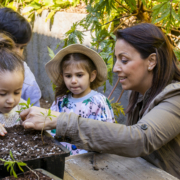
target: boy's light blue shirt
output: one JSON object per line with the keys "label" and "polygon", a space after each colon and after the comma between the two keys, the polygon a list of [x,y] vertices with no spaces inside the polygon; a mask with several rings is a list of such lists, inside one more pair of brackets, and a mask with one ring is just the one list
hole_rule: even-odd
{"label": "boy's light blue shirt", "polygon": [[34,106],[38,106],[38,107],[40,106],[40,102],[39,101],[41,97],[41,91],[37,83],[34,75],[30,69],[27,65],[25,61],[24,63],[24,67],[25,73],[24,75],[25,77],[22,90],[21,98],[27,101],[27,100],[30,96],[31,104],[32,104],[33,102]]}

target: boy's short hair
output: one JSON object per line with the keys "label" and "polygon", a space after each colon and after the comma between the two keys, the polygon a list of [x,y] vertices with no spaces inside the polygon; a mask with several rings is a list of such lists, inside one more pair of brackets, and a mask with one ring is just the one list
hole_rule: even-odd
{"label": "boy's short hair", "polygon": [[29,42],[31,38],[32,34],[32,30],[30,25],[28,21],[22,16],[17,12],[10,8],[4,7],[6,8],[0,8],[0,32],[3,32],[8,33],[9,36],[11,36],[15,43],[20,44],[25,44]]}

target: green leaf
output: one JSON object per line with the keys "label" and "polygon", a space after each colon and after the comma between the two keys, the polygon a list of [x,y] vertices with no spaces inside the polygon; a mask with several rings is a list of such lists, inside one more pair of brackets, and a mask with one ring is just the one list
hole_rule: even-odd
{"label": "green leaf", "polygon": [[58,49],[58,48],[64,41],[65,40],[61,40],[57,45],[55,50]]}
{"label": "green leaf", "polygon": [[160,18],[158,18],[153,22],[156,23],[166,18],[170,13],[170,8],[168,9],[162,14]]}
{"label": "green leaf", "polygon": [[13,163],[10,168],[10,175],[13,175],[14,168]]}
{"label": "green leaf", "polygon": [[8,164],[7,169],[8,172],[11,167],[11,164]]}
{"label": "green leaf", "polygon": [[27,106],[27,104],[25,103],[19,103],[19,105],[23,106]]}
{"label": "green leaf", "polygon": [[21,171],[24,172],[24,170],[20,167],[22,166],[19,166],[18,162],[17,164],[18,166]]}
{"label": "green leaf", "polygon": [[167,3],[165,2],[154,6],[152,9],[153,10],[160,10],[161,7],[165,5],[163,4]]}
{"label": "green leaf", "polygon": [[39,112],[44,116],[46,115],[42,112]]}
{"label": "green leaf", "polygon": [[74,7],[78,5],[79,3],[80,5],[80,0],[73,0],[72,3],[72,4]]}
{"label": "green leaf", "polygon": [[180,3],[180,0],[172,0],[172,3]]}
{"label": "green leaf", "polygon": [[157,0],[157,2],[169,2],[169,0]]}
{"label": "green leaf", "polygon": [[21,161],[17,162],[20,166],[27,166],[27,164]]}
{"label": "green leaf", "polygon": [[134,0],[126,0],[126,2],[131,9],[131,12],[136,9],[136,1]]}
{"label": "green leaf", "polygon": [[67,1],[63,0],[65,1],[59,0],[54,1],[56,2],[56,5],[57,3],[60,7],[65,8],[66,8],[71,5],[70,1],[66,0]]}
{"label": "green leaf", "polygon": [[25,165],[20,165],[20,162],[17,162],[17,164],[19,168],[23,173],[25,171],[20,167]]}
{"label": "green leaf", "polygon": [[51,58],[52,59],[53,59],[55,55],[53,51],[53,50],[48,47],[47,46],[49,54],[49,55]]}
{"label": "green leaf", "polygon": [[58,117],[56,116],[51,114],[52,117]]}
{"label": "green leaf", "polygon": [[13,156],[11,149],[10,151],[10,156],[15,162],[15,160]]}
{"label": "green leaf", "polygon": [[26,107],[23,107],[20,109],[21,111],[27,109],[27,104]]}
{"label": "green leaf", "polygon": [[37,12],[36,10],[37,14],[41,14],[44,9],[45,8],[40,8],[42,9],[38,9]]}
{"label": "green leaf", "polygon": [[9,161],[6,161],[2,159],[0,160],[5,162],[4,165],[4,166],[9,165]]}
{"label": "green leaf", "polygon": [[53,1],[51,0],[43,0],[44,5],[49,7],[54,5]]}
{"label": "green leaf", "polygon": [[17,11],[17,5],[16,7],[14,1],[10,3],[6,6],[9,8],[14,9],[12,10]]}
{"label": "green leaf", "polygon": [[17,122],[21,120],[21,118],[19,118],[15,121]]}
{"label": "green leaf", "polygon": [[86,35],[80,31],[76,30],[75,33],[78,39],[81,44],[83,43],[84,37],[82,37]]}
{"label": "green leaf", "polygon": [[38,3],[34,1],[32,1],[29,6],[33,7],[35,10],[36,8],[36,10],[41,8],[41,4]]}
{"label": "green leaf", "polygon": [[50,116],[51,114],[51,109],[48,109],[48,113],[47,116]]}
{"label": "green leaf", "polygon": [[0,160],[4,162],[5,160],[0,158]]}
{"label": "green leaf", "polygon": [[29,107],[30,103],[30,98],[28,98],[27,100],[27,104]]}
{"label": "green leaf", "polygon": [[47,20],[52,18],[54,15],[56,11],[55,10],[51,10],[51,11],[48,15],[45,20],[46,23],[47,21]]}
{"label": "green leaf", "polygon": [[176,14],[176,13],[172,8],[172,14],[177,21],[180,21],[180,18],[178,14]]}
{"label": "green leaf", "polygon": [[17,178],[17,174],[15,173],[14,169],[12,169],[13,175],[16,179]]}

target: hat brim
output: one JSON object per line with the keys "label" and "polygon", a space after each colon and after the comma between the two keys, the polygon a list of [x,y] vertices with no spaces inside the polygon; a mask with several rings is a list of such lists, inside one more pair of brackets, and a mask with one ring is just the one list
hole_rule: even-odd
{"label": "hat brim", "polygon": [[56,54],[54,58],[47,63],[46,62],[45,68],[48,75],[52,82],[56,85],[58,85],[58,81],[60,80],[58,76],[59,76],[59,70],[60,64],[62,60],[67,54],[74,53],[81,53],[87,56],[92,60],[96,67],[98,74],[97,72],[97,76],[99,76],[102,81],[101,85],[106,81],[107,77],[107,67],[104,61],[99,54],[95,51],[83,45],[79,44],[72,44],[62,49]]}

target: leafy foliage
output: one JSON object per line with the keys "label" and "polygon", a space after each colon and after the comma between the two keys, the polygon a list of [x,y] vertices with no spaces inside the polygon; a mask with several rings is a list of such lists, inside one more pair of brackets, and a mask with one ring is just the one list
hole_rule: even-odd
{"label": "leafy foliage", "polygon": [[[47,9],[50,13],[47,15],[46,22],[48,19],[52,19],[56,12],[73,6],[74,7],[81,3],[86,3],[88,15],[83,19],[73,24],[70,30],[65,33],[64,47],[70,44],[79,43],[83,43],[85,34],[83,33],[90,30],[92,38],[91,46],[103,55],[105,62],[109,62],[108,65],[108,73],[113,66],[113,62],[114,38],[114,33],[117,28],[124,28],[140,22],[149,22],[153,23],[162,28],[165,33],[172,33],[176,32],[180,33],[179,29],[180,23],[180,0],[124,0],[126,1],[118,0],[55,0],[5,0],[7,1],[0,0],[2,6],[7,6],[17,10],[23,9],[27,9],[24,14],[28,15],[29,20],[32,21],[36,13],[41,14],[43,10]],[[84,30],[77,30],[81,27]],[[111,82],[111,75],[110,80]]]}
{"label": "leafy foliage", "polygon": [[26,12],[25,10],[24,15],[27,15],[29,21],[33,21],[36,13],[40,15],[42,12],[42,11],[47,9],[49,11],[48,15],[46,19],[46,22],[48,19],[52,19],[57,11],[60,11],[58,10],[69,8],[69,7],[78,5],[80,2],[80,0],[71,0],[73,1],[65,0],[4,0],[0,0],[1,6],[4,6],[9,7],[13,9],[18,11],[19,10],[23,8],[24,10],[26,7]]}
{"label": "leafy foliage", "polygon": [[[79,42],[79,43],[83,43],[84,36],[83,32],[90,31],[91,33],[92,43],[91,41],[92,48],[95,48],[100,54],[103,58],[107,65],[108,71],[108,78],[111,85],[112,83],[112,73],[114,54],[115,36],[114,34],[117,29],[122,29],[130,26],[134,24],[142,22],[146,22],[153,23],[162,29],[165,34],[169,35],[173,34],[175,36],[171,40],[173,44],[176,48],[175,53],[180,61],[180,55],[179,57],[180,50],[176,43],[179,36],[174,34],[180,33],[179,27],[180,25],[180,0],[157,0],[153,1],[149,0],[128,0],[123,1],[117,0],[94,0],[86,1],[88,0],[83,0],[87,6],[87,10],[88,14],[85,18],[78,22],[74,23],[69,31],[65,33],[64,46],[65,46]],[[81,27],[83,30],[81,31],[77,30]]]}
{"label": "leafy foliage", "polygon": [[24,171],[22,168],[22,166],[27,166],[27,164],[21,161],[16,161],[13,156],[12,152],[10,150],[10,156],[12,160],[13,161],[8,160],[10,161],[3,160],[5,159],[0,159],[3,163],[4,161],[4,166],[7,166],[7,171],[11,170],[10,171],[10,175],[13,175],[16,179],[17,177],[17,175],[14,169],[14,165],[17,164],[19,168],[23,173]]}
{"label": "leafy foliage", "polygon": [[[115,117],[118,118],[120,114],[126,115],[125,114],[124,110],[123,105],[122,106],[120,102],[118,102],[112,103],[112,102],[114,98],[110,100],[109,100],[111,104],[111,106],[113,110]],[[116,123],[118,122],[116,121],[115,121]]]}
{"label": "leafy foliage", "polygon": [[[65,37],[63,42],[65,47],[71,44],[78,43],[83,43],[85,35],[83,32],[90,31],[92,40],[91,44],[93,48],[97,50],[103,58],[107,65],[108,69],[108,78],[111,85],[112,83],[112,73],[114,54],[115,37],[114,34],[117,29],[122,29],[137,23],[144,22],[149,22],[153,23],[159,27],[167,34],[180,34],[179,26],[180,27],[180,0],[123,0],[125,1],[119,0],[61,0],[8,0],[4,1],[0,0],[2,6],[7,6],[13,8],[17,10],[22,9],[28,9],[25,13],[28,17],[31,22],[35,16],[35,11],[37,14],[41,14],[43,10],[47,9],[50,12],[47,16],[46,21],[53,18],[56,12],[74,6],[74,7],[82,3],[86,3],[87,16],[80,21],[73,24],[70,30],[65,33]],[[179,54],[180,50],[177,46],[176,41],[179,35],[174,35],[177,36],[171,39],[171,40],[176,49],[175,53]],[[53,51],[48,48],[49,53],[51,58],[54,56]],[[179,56],[176,57],[180,60]]]}

